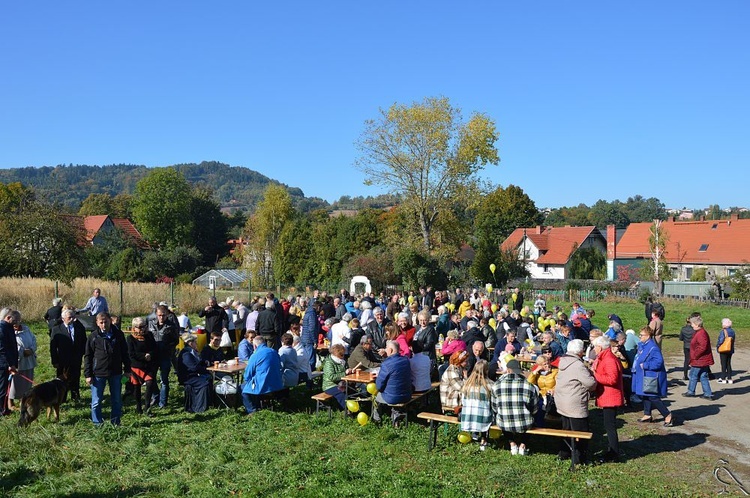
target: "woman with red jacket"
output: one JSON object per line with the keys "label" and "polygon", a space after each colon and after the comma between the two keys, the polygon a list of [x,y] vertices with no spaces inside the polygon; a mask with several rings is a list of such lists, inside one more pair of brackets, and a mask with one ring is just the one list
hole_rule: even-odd
{"label": "woman with red jacket", "polygon": [[601,460],[605,462],[616,461],[619,457],[619,445],[616,424],[617,409],[624,405],[624,393],[622,371],[622,364],[612,352],[609,337],[601,336],[594,339],[593,348],[597,355],[592,367],[597,384],[596,391],[596,405],[602,409],[604,424],[608,440],[608,449]]}
{"label": "woman with red jacket", "polygon": [[690,362],[689,381],[687,392],[683,393],[683,397],[696,397],[695,390],[700,379],[703,392],[702,398],[713,401],[713,397],[709,381],[709,377],[710,366],[714,364],[711,341],[707,333],[703,326],[703,321],[700,316],[690,317],[690,324],[695,331],[690,343]]}

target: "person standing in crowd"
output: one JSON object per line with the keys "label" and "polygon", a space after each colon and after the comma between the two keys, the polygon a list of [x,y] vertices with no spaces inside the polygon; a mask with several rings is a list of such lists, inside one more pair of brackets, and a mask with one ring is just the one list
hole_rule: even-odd
{"label": "person standing in crowd", "polygon": [[683,380],[687,381],[690,378],[688,377],[690,360],[690,344],[695,331],[690,323],[690,318],[701,315],[698,313],[694,313],[686,319],[686,323],[680,331],[679,340],[683,342],[683,352],[684,356],[683,371]]}
{"label": "person standing in crowd", "polygon": [[[147,327],[157,346],[157,353],[149,366],[153,368],[153,375],[155,376],[158,368],[160,372],[160,378],[161,386],[158,395],[158,399],[150,400],[146,400],[149,406],[158,402],[159,408],[165,408],[167,405],[170,387],[169,382],[169,376],[176,347],[179,342],[179,332],[174,324],[167,320],[169,311],[166,305],[159,305],[156,309],[156,320],[148,322]],[[147,388],[147,395],[149,391]]]}
{"label": "person standing in crowd", "polygon": [[114,425],[120,425],[122,412],[121,381],[123,373],[130,375],[130,360],[124,335],[118,328],[111,324],[111,318],[108,312],[101,312],[96,315],[96,328],[89,337],[86,344],[84,366],[84,373],[87,384],[91,386],[92,399],[91,404],[91,417],[94,424],[99,427],[103,424],[101,404],[105,386],[109,385],[111,404],[110,422]]}
{"label": "person standing in crowd", "polygon": [[7,408],[7,397],[9,385],[9,381],[8,374],[13,375],[17,373],[18,361],[14,326],[17,318],[9,308],[3,308],[0,312],[0,415],[9,415],[12,413]]}
{"label": "person standing in crowd", "polygon": [[36,338],[29,328],[29,327],[22,323],[20,312],[16,311],[10,312],[17,314],[14,325],[15,336],[18,358],[18,372],[12,378],[8,398],[8,410],[15,410],[12,400],[21,400],[24,395],[31,389],[34,377],[34,370],[37,364],[37,359],[36,355],[37,345]]}
{"label": "person standing in crowd", "polygon": [[52,300],[52,306],[45,312],[44,319],[47,323],[50,337],[51,337],[53,328],[61,322],[62,312],[63,309],[62,304],[62,298],[57,297]]}
{"label": "person standing in crowd", "polygon": [[596,405],[602,409],[603,420],[608,442],[608,449],[602,458],[602,462],[616,461],[620,456],[616,420],[617,410],[624,405],[623,369],[620,361],[613,353],[610,339],[605,336],[599,336],[593,342],[595,352],[597,356],[592,365],[592,369],[597,383],[596,390]]}
{"label": "person standing in crowd", "polygon": [[687,390],[683,395],[685,397],[696,397],[695,390],[699,380],[703,391],[702,398],[709,400],[713,400],[713,394],[710,386],[709,377],[710,366],[714,364],[711,344],[707,331],[703,328],[703,319],[699,316],[690,319],[691,325],[695,331],[690,347],[690,363],[689,382]]}
{"label": "person standing in crowd", "polygon": [[217,304],[216,297],[212,296],[208,300],[208,305],[203,309],[199,311],[199,317],[204,318],[206,326],[206,333],[209,334],[213,332],[217,332],[221,334],[228,331],[228,316],[222,307]]}
{"label": "person standing in crowd", "polygon": [[278,326],[278,322],[276,316],[275,304],[273,300],[267,298],[263,310],[259,312],[256,324],[256,331],[260,337],[266,340],[266,344],[271,348],[275,348],[277,339],[280,336],[281,330]]}
{"label": "person standing in crowd", "polygon": [[89,299],[86,304],[79,312],[86,311],[91,316],[96,316],[102,312],[109,313],[108,304],[105,297],[101,295],[101,290],[98,288],[94,288],[92,295]]}
{"label": "person standing in crowd", "polygon": [[661,348],[662,343],[663,329],[663,323],[659,315],[658,309],[652,305],[652,315],[651,319],[649,323],[649,327],[654,331],[654,339],[657,345]]}
{"label": "person standing in crowd", "polygon": [[724,384],[733,384],[731,359],[734,353],[736,333],[732,328],[732,321],[727,317],[722,320],[722,329],[719,335],[717,345],[717,350],[719,354],[721,367],[721,378],[716,382]]}
{"label": "person standing in crowd", "polygon": [[[583,362],[583,356],[585,351],[583,341],[575,339],[568,343],[566,354],[560,358],[559,366],[554,395],[555,404],[560,415],[563,429],[568,430],[589,432],[589,415],[588,404],[591,392],[595,391],[597,383],[593,373]],[[587,454],[588,444],[586,440],[580,440],[576,448],[577,454],[572,455],[569,448],[563,442],[558,455],[560,459],[572,458],[575,464],[587,462]]]}
{"label": "person standing in crowd", "polygon": [[56,376],[66,382],[72,400],[76,401],[80,399],[80,379],[82,362],[85,352],[87,340],[86,329],[75,317],[75,309],[63,309],[61,316],[61,322],[54,326],[50,340],[50,353],[52,365],[56,370]]}
{"label": "person standing in crowd", "polygon": [[321,329],[320,323],[317,318],[320,312],[320,306],[317,300],[317,295],[318,291],[316,290],[306,309],[302,319],[302,325],[300,333],[300,342],[305,352],[305,357],[309,365],[310,371],[315,370],[316,364],[316,346]]}
{"label": "person standing in crowd", "polygon": [[144,414],[141,386],[145,384],[146,388],[145,397],[145,412],[148,416],[152,416],[151,408],[158,398],[155,394],[154,380],[160,361],[158,347],[153,335],[149,331],[149,325],[146,320],[140,317],[135,317],[132,322],[132,333],[127,337],[128,352],[131,364],[131,373],[130,382],[133,386],[133,392],[136,402],[136,414]]}
{"label": "person standing in crowd", "polygon": [[[669,427],[673,425],[673,417],[671,413],[666,407],[661,399],[667,395],[667,376],[663,356],[661,350],[656,344],[653,338],[653,330],[647,326],[641,329],[639,336],[640,340],[638,344],[637,353],[632,364],[632,392],[643,400],[644,416],[638,421],[643,422],[653,422],[652,409],[656,408],[663,417],[664,425]],[[657,378],[655,388],[645,385],[649,381],[644,381],[648,378]]]}

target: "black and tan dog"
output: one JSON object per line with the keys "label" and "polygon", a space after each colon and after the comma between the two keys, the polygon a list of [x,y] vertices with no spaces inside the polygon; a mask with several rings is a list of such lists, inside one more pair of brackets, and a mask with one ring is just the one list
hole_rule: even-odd
{"label": "black and tan dog", "polygon": [[39,384],[33,387],[30,392],[24,395],[21,402],[20,419],[18,423],[19,428],[27,426],[37,419],[44,407],[47,407],[47,419],[49,419],[51,410],[54,410],[55,416],[55,421],[59,422],[60,405],[65,400],[67,389],[65,382],[57,378],[53,380]]}

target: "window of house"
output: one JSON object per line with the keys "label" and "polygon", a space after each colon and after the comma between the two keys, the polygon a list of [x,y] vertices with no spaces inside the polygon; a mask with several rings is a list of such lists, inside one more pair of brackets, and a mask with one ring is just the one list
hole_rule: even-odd
{"label": "window of house", "polygon": [[685,273],[686,279],[690,280],[692,276],[693,271],[693,267],[689,267],[685,269],[686,271]]}
{"label": "window of house", "polygon": [[550,273],[549,266],[548,264],[544,264],[543,267],[543,272],[546,273]]}
{"label": "window of house", "polygon": [[731,277],[735,275],[736,271],[736,269],[731,268],[727,270],[727,273],[730,278]]}
{"label": "window of house", "polygon": [[718,225],[718,223],[714,223],[711,228],[713,230],[717,229]]}
{"label": "window of house", "polygon": [[709,246],[709,244],[702,244],[699,249],[699,252],[706,252]]}

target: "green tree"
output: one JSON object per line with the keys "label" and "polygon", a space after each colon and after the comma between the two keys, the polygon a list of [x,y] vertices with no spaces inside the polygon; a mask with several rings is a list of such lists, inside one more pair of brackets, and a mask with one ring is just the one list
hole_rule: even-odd
{"label": "green tree", "polygon": [[274,253],[278,247],[278,242],[285,224],[292,218],[294,211],[289,193],[282,185],[271,185],[265,190],[263,199],[258,203],[255,213],[248,220],[245,227],[245,231],[249,243],[245,261],[256,281],[262,285],[267,286],[275,282],[273,271],[273,261]]}
{"label": "green tree", "polygon": [[20,181],[6,184],[0,183],[0,213],[6,214],[19,213],[24,209],[35,202],[35,195],[34,190],[25,186]]}
{"label": "green tree", "polygon": [[168,248],[192,243],[193,223],[191,217],[192,188],[183,175],[172,168],[158,168],[149,172],[147,176],[138,182],[132,202],[133,217],[136,225],[146,240],[158,247]]}
{"label": "green tree", "polygon": [[591,208],[588,215],[589,223],[601,229],[605,228],[609,225],[614,225],[618,228],[626,228],[630,221],[624,211],[622,203],[618,201],[609,202],[604,200],[598,200]]}
{"label": "green tree", "polygon": [[545,225],[556,226],[564,226],[568,225],[573,226],[588,226],[590,222],[588,217],[591,209],[586,205],[582,203],[577,206],[569,207],[563,207],[551,210],[545,220]]}
{"label": "green tree", "polygon": [[431,252],[434,242],[433,228],[440,213],[466,189],[474,187],[478,181],[477,173],[486,165],[499,163],[499,159],[495,143],[498,138],[494,122],[484,114],[475,113],[467,122],[463,122],[460,110],[451,106],[447,98],[427,98],[410,106],[395,104],[387,110],[381,109],[378,119],[366,121],[365,130],[356,143],[361,154],[356,163],[359,169],[367,175],[366,184],[383,185],[389,192],[400,196],[402,206],[410,211],[417,221],[424,251]]}
{"label": "green tree", "polygon": [[0,272],[6,275],[58,279],[69,283],[83,272],[83,249],[79,243],[84,237],[82,227],[52,207],[41,203],[23,201],[15,211],[7,212],[0,220]]}
{"label": "green tree", "polygon": [[573,256],[570,259],[569,278],[574,279],[585,279],[604,280],[606,277],[606,259],[604,254],[600,251],[593,247],[578,249],[575,247]]}
{"label": "green tree", "polygon": [[743,266],[736,270],[734,274],[730,277],[723,279],[724,283],[730,287],[731,297],[736,299],[745,300],[750,300],[750,265],[744,264]]}
{"label": "green tree", "polygon": [[656,198],[650,198],[646,199],[639,195],[634,197],[628,198],[623,207],[623,211],[627,216],[631,223],[644,222],[651,222],[656,219],[661,220],[666,219],[666,210],[664,204]]}
{"label": "green tree", "polygon": [[212,266],[229,253],[227,218],[222,214],[219,203],[214,198],[210,190],[202,187],[196,187],[191,191],[190,216],[192,223],[190,240],[202,256],[200,263],[207,266]]}
{"label": "green tree", "polygon": [[394,273],[401,278],[402,282],[405,287],[415,289],[423,285],[431,285],[436,288],[446,288],[447,284],[447,275],[438,263],[436,259],[426,256],[418,251],[407,248],[398,253],[394,260]]}

